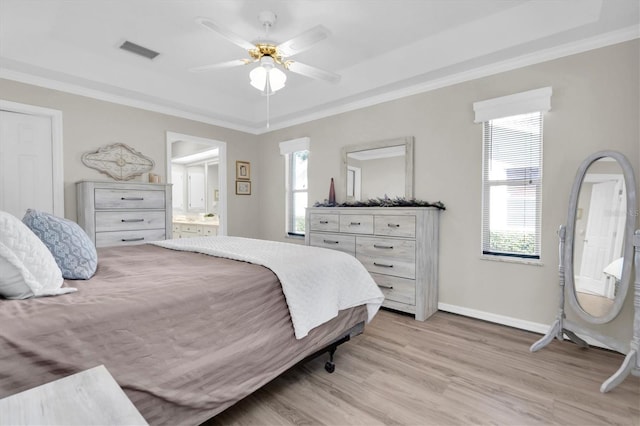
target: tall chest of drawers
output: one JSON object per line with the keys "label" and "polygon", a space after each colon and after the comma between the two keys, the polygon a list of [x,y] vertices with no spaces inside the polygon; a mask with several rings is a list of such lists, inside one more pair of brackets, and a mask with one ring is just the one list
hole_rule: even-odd
{"label": "tall chest of drawers", "polygon": [[82,181],[76,183],[77,207],[78,223],[87,233],[97,247],[140,244],[152,241],[168,239],[172,236],[172,219],[171,214],[172,198],[171,185],[165,184],[149,184],[145,183]]}
{"label": "tall chest of drawers", "polygon": [[437,311],[438,295],[438,264],[439,208],[400,208],[388,207],[380,208],[356,207],[354,208],[308,208],[306,212],[306,244],[342,251],[356,257],[367,269],[385,295],[383,306],[414,314],[416,319],[423,321]]}

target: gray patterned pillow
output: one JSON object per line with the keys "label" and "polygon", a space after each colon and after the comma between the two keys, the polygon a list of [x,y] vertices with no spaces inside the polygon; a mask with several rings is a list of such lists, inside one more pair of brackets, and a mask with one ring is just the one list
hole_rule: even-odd
{"label": "gray patterned pillow", "polygon": [[97,253],[94,245],[82,228],[75,222],[36,210],[28,209],[22,220],[40,239],[51,252],[65,279],[89,279],[95,274],[98,262]]}

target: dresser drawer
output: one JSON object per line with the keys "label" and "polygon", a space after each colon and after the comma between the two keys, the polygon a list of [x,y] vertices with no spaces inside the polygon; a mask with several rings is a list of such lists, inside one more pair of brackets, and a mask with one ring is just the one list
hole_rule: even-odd
{"label": "dresser drawer", "polygon": [[99,188],[95,190],[95,209],[165,209],[165,191],[145,190],[123,189],[107,189]]}
{"label": "dresser drawer", "polygon": [[356,236],[356,256],[369,272],[395,276],[404,278],[415,279],[415,241],[389,238],[372,237]]}
{"label": "dresser drawer", "polygon": [[[196,234],[196,233],[201,233],[201,227],[196,224],[187,224],[183,223],[181,224],[180,225],[180,232],[188,233],[192,233]],[[199,228],[200,228],[200,232],[198,232]]]}
{"label": "dresser drawer", "polygon": [[404,237],[415,238],[416,234],[416,217],[414,216],[375,215],[374,220],[374,233],[377,235]]}
{"label": "dresser drawer", "polygon": [[371,275],[385,296],[385,300],[390,300],[411,305],[415,305],[416,297],[416,284],[415,280],[373,273]]}
{"label": "dresser drawer", "polygon": [[217,226],[207,225],[203,225],[202,228],[202,235],[205,236],[217,236],[218,227]]}
{"label": "dresser drawer", "polygon": [[143,243],[165,239],[165,228],[161,229],[126,231],[102,232],[96,232],[96,247],[101,247],[123,245],[128,245],[143,244]]}
{"label": "dresser drawer", "polygon": [[326,231],[335,232],[339,231],[339,215],[335,214],[325,214],[312,213],[310,216],[310,231]]}
{"label": "dresser drawer", "polygon": [[340,215],[340,224],[339,228],[340,232],[350,233],[365,234],[373,234],[373,215]]}
{"label": "dresser drawer", "polygon": [[416,245],[414,240],[409,240],[380,237],[376,237],[356,236],[356,251],[358,255],[365,255],[382,258],[404,260],[410,262],[415,262],[415,255]]}
{"label": "dresser drawer", "polygon": [[166,225],[165,222],[165,211],[99,211],[95,213],[96,227],[96,232],[131,230],[156,229],[164,229]]}
{"label": "dresser drawer", "polygon": [[355,257],[355,236],[351,235],[321,233],[320,233],[310,233],[310,245],[313,246],[327,248],[344,252],[349,254]]}
{"label": "dresser drawer", "polygon": [[195,232],[182,232],[182,230],[179,234],[178,238],[189,238],[198,237],[202,235]]}
{"label": "dresser drawer", "polygon": [[362,263],[369,272],[395,276],[404,278],[415,279],[415,263],[410,261],[378,257],[356,254],[356,258]]}

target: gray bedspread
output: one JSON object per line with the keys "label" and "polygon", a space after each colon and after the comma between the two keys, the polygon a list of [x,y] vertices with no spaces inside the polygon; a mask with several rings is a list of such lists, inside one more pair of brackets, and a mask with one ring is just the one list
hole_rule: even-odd
{"label": "gray bedspread", "polygon": [[296,340],[286,303],[277,277],[268,269],[261,266],[189,252],[178,252],[150,245],[98,249],[99,265],[97,275],[86,281],[67,281],[66,285],[78,288],[78,292],[60,296],[23,300],[0,300],[0,398],[25,390],[98,365],[104,364],[150,424],[196,425],[218,413],[268,382],[302,359],[338,338],[349,328],[365,320],[367,316],[365,306],[341,311],[338,317],[315,329],[304,339]]}

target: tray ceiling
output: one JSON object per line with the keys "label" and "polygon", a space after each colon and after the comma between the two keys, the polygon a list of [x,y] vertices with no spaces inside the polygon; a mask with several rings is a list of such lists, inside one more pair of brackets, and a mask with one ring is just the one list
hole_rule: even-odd
{"label": "tray ceiling", "polygon": [[[635,0],[338,0],[257,1],[127,0],[0,0],[0,77],[22,81],[178,115],[253,133],[266,132],[266,99],[249,84],[250,65],[195,74],[188,71],[189,67],[245,58],[246,51],[196,23],[196,17],[206,17],[253,43],[265,35],[257,16],[263,9],[275,12],[278,18],[268,37],[277,44],[320,24],[330,31],[329,37],[293,58],[302,62],[334,72],[343,76],[337,85],[289,73],[286,87],[271,97],[270,108],[271,130],[449,84],[458,81],[639,37],[639,2]],[[125,40],[161,53],[151,61],[118,48]]]}

